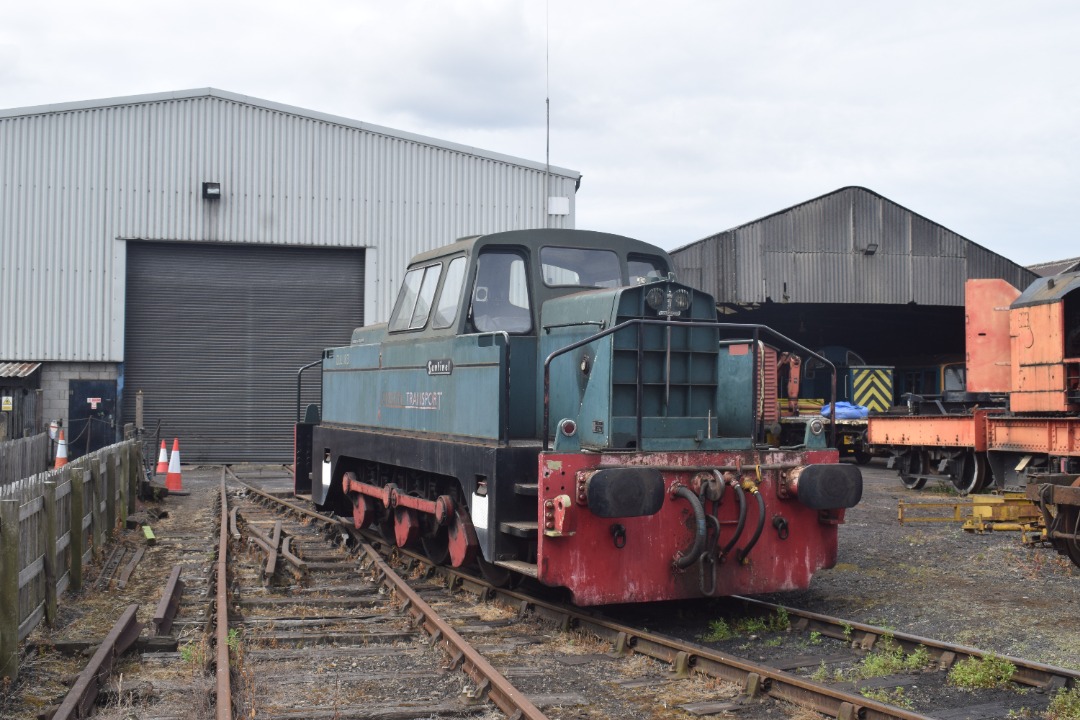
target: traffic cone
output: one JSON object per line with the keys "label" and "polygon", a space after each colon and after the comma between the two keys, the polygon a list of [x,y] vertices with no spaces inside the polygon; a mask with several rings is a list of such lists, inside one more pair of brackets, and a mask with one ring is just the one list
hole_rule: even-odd
{"label": "traffic cone", "polygon": [[63,429],[59,429],[58,436],[57,452],[55,458],[54,469],[60,469],[68,463],[68,448]]}
{"label": "traffic cone", "polygon": [[166,479],[166,488],[171,491],[182,491],[182,481],[178,438],[174,438],[172,452],[169,461]]}
{"label": "traffic cone", "polygon": [[157,475],[168,473],[169,468],[169,464],[165,441],[166,440],[162,439],[159,454],[157,465],[155,473]]}

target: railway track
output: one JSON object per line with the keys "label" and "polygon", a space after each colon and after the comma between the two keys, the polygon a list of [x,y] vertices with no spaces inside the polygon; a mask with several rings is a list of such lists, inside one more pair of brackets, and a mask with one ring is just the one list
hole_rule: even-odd
{"label": "railway track", "polygon": [[[700,698],[675,703],[692,715],[747,709],[747,700],[772,698],[839,718],[1008,718],[1044,712],[1056,692],[1064,688],[1080,686],[1080,673],[1014,658],[1000,658],[976,649],[895,632],[887,629],[781,607],[746,598],[735,599],[743,614],[735,613],[727,623],[730,634],[720,632],[694,642],[644,631],[642,627],[517,591],[492,587],[477,576],[428,564],[423,557],[394,548],[389,554],[406,573],[424,567],[423,577],[443,576],[448,586],[516,611],[519,617],[595,639],[593,651],[572,662],[578,666],[604,664],[614,676],[612,658],[648,657],[657,662],[655,666],[635,666],[627,680],[605,683],[637,691],[707,677],[719,684],[702,690]],[[1011,664],[1010,681],[992,689],[964,690],[951,685],[948,678],[955,668],[991,669],[1003,663]],[[293,513],[314,517],[306,508],[252,488],[267,503],[279,503]],[[337,526],[354,538],[363,537],[337,519],[323,516],[318,521]],[[598,703],[598,692],[589,691],[589,705]],[[740,625],[750,630],[737,632]]]}
{"label": "railway track", "polygon": [[[117,664],[99,700],[104,718],[435,718],[439,717],[604,718],[690,717],[732,712],[743,718],[794,716],[804,707],[835,718],[1039,718],[1059,689],[1080,686],[1080,673],[1012,658],[1011,681],[998,689],[969,692],[948,685],[948,670],[985,654],[976,650],[739,597],[726,603],[703,634],[676,637],[644,630],[658,625],[657,614],[679,612],[677,604],[595,612],[566,605],[541,588],[497,589],[476,576],[428,564],[423,558],[355,532],[349,525],[258,487],[266,477],[222,470],[218,492],[223,501],[206,511],[182,506],[189,498],[170,498],[171,513],[189,512],[182,529],[164,532],[147,556],[156,567],[172,569],[178,583],[174,618],[159,624],[164,587],[133,573],[128,593],[143,593],[144,634]],[[68,655],[65,673],[74,674],[82,662]],[[43,645],[35,662],[46,662],[47,650]]]}

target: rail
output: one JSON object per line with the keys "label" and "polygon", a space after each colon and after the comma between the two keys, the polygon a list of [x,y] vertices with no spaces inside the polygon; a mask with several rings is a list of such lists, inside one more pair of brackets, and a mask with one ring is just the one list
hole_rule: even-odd
{"label": "rail", "polygon": [[[557,350],[548,355],[543,364],[543,450],[550,450],[550,367],[554,359],[632,326],[636,326],[638,358],[635,378],[637,399],[636,447],[642,448],[642,405],[643,385],[642,378],[643,328],[649,325],[670,328],[710,328],[744,334],[749,331],[752,335],[753,396],[754,402],[751,410],[750,439],[755,442],[758,432],[759,404],[759,375],[760,359],[759,352],[760,337],[763,332],[772,337],[823,363],[831,372],[830,433],[830,447],[836,447],[836,434],[835,415],[837,375],[835,365],[824,357],[764,325],[692,321],[656,320],[641,318],[634,318],[605,329]],[[667,339],[670,352],[670,332]]]}

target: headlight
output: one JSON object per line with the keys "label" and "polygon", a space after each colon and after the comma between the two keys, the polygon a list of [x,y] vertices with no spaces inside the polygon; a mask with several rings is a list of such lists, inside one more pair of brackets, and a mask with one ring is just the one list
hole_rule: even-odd
{"label": "headlight", "polygon": [[646,295],[646,302],[653,310],[657,311],[661,310],[664,306],[665,295],[663,291],[660,287],[652,287]]}
{"label": "headlight", "polygon": [[689,308],[691,300],[689,292],[685,289],[677,289],[673,295],[673,308],[676,310],[683,311]]}

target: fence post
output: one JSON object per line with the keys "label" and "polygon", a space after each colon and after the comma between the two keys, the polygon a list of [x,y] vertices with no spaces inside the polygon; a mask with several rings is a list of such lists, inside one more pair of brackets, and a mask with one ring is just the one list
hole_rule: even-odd
{"label": "fence post", "polygon": [[128,485],[128,512],[129,516],[136,512],[136,501],[139,491],[139,485],[142,474],[141,442],[136,440],[129,446],[129,451],[131,458],[129,465],[130,469],[130,474],[127,479]]}
{"label": "fence post", "polygon": [[18,668],[19,586],[19,500],[0,500],[0,678],[9,679],[13,682],[17,679]]}
{"label": "fence post", "polygon": [[44,533],[44,545],[45,605],[45,621],[48,627],[54,626],[57,609],[57,533],[56,480],[44,481],[44,510],[45,514]]}
{"label": "fence post", "polygon": [[84,551],[85,532],[83,524],[84,516],[85,484],[85,470],[80,467],[71,471],[71,498],[70,546],[71,565],[70,570],[70,584],[73,592],[80,592],[82,588],[82,559]]}
{"label": "fence post", "polygon": [[104,542],[104,519],[101,506],[103,477],[100,459],[92,456],[89,463],[91,475],[91,493],[92,497],[90,510],[92,519],[91,530],[91,543],[95,557],[103,552]]}
{"label": "fence post", "polygon": [[117,504],[116,500],[117,486],[117,451],[110,451],[105,454],[105,485],[106,519],[103,529],[107,535],[116,528],[117,518]]}
{"label": "fence post", "polygon": [[119,455],[120,459],[119,500],[120,525],[126,528],[126,522],[129,514],[128,505],[128,501],[130,489],[130,471],[131,461],[130,444],[126,443],[120,446]]}

